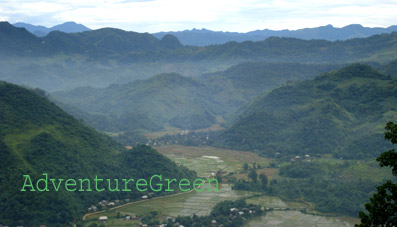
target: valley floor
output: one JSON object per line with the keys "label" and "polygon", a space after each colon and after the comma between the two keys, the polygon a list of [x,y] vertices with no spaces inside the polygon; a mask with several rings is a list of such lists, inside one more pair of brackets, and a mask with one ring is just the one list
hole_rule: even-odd
{"label": "valley floor", "polygon": [[[88,226],[94,223],[99,224],[98,220],[99,216],[107,215],[109,219],[105,226],[130,226],[135,223],[137,225],[139,221],[127,221],[123,218],[116,218],[119,212],[121,217],[128,215],[134,215],[143,216],[149,214],[150,211],[157,211],[156,219],[161,221],[169,217],[193,215],[208,215],[215,204],[223,200],[233,200],[246,198],[246,202],[261,205],[265,209],[273,209],[273,211],[269,211],[265,216],[256,218],[250,221],[246,226],[354,226],[354,224],[359,223],[359,219],[355,218],[330,214],[323,214],[313,211],[310,203],[284,201],[279,198],[274,196],[260,195],[259,197],[249,198],[258,193],[246,191],[236,191],[231,189],[231,185],[226,183],[222,183],[219,192],[196,192],[182,193],[177,195],[162,197],[122,206],[100,213],[89,215],[83,226]],[[272,160],[267,158],[261,157],[253,153],[240,151],[208,147],[192,147],[173,145],[167,146],[155,147],[159,152],[165,155],[177,163],[196,171],[200,177],[208,177],[213,173],[219,170],[224,170],[226,175],[230,173],[237,178],[249,180],[246,174],[241,173],[243,164],[256,162],[258,164],[267,167]],[[257,171],[265,173],[270,179],[275,179],[280,178],[278,168],[264,168]],[[307,215],[301,212],[303,209],[307,211]]]}

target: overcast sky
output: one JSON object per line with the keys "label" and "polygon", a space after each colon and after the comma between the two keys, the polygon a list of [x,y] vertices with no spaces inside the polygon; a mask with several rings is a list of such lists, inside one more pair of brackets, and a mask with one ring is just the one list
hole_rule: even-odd
{"label": "overcast sky", "polygon": [[68,21],[74,21],[85,25],[93,29],[104,27],[114,27],[126,30],[142,32],[175,31],[196,28],[206,28],[211,30],[244,32],[261,29],[296,29],[308,27],[316,27],[331,24],[338,28],[350,24],[361,24],[368,27],[385,27],[397,24],[397,0],[333,0],[329,1],[317,0],[178,0],[60,0],[48,1],[26,0],[0,0],[0,21],[23,22],[50,27]]}

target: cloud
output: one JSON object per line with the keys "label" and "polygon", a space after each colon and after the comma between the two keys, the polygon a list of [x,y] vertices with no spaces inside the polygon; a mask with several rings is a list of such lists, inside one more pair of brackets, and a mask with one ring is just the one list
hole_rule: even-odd
{"label": "cloud", "polygon": [[0,19],[7,20],[13,23],[20,21],[47,26],[51,26],[68,21],[74,21],[92,28],[109,27],[115,27],[142,32],[149,32],[190,29],[195,28],[204,28],[215,30],[244,32],[259,29],[296,29],[306,27],[313,27],[330,24],[340,27],[350,24],[357,23],[367,26],[379,26],[383,27],[397,24],[397,18],[395,14],[397,3],[392,0],[353,0],[349,1],[341,0],[326,1],[310,0],[247,0],[243,1],[239,0],[128,0],[64,0],[44,1],[22,0],[18,1],[10,0],[0,1]]}

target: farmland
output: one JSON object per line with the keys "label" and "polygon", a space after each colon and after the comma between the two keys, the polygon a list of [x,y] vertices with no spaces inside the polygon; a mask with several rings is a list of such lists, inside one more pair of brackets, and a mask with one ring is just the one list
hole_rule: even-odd
{"label": "farmland", "polygon": [[[253,192],[232,190],[230,184],[220,184],[220,192],[210,192],[206,191],[200,192],[193,191],[191,192],[145,200],[129,204],[118,208],[107,210],[101,213],[93,214],[88,216],[84,226],[88,226],[93,223],[99,224],[98,220],[99,216],[105,215],[109,217],[108,226],[118,225],[116,226],[130,225],[139,221],[126,221],[124,218],[116,218],[118,214],[121,217],[128,215],[136,215],[142,217],[149,214],[152,210],[156,212],[155,219],[161,221],[169,217],[197,215],[208,215],[215,204],[223,200],[235,200],[241,198],[246,198],[247,203],[251,203],[263,206],[265,208],[274,210],[268,212],[265,216],[251,220],[247,226],[293,226],[293,222],[300,226],[316,225],[329,226],[352,226],[358,219],[333,215],[326,217],[321,214],[312,211],[312,206],[310,203],[283,201],[279,198],[274,196],[261,195]],[[161,153],[165,155],[177,163],[196,171],[200,177],[209,177],[211,171],[223,170],[241,179],[247,179],[246,174],[242,173],[244,163],[256,163],[262,166],[267,167],[272,160],[257,155],[253,153],[209,147],[190,147],[173,145],[171,146],[163,146],[155,148]],[[267,174],[270,178],[279,178],[277,168],[264,168],[257,171]],[[298,210],[306,209],[312,214],[303,214]]]}

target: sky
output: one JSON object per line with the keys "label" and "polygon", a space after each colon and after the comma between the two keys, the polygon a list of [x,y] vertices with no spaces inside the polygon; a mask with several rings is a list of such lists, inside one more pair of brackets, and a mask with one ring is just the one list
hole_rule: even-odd
{"label": "sky", "polygon": [[336,27],[341,27],[351,24],[361,24],[367,27],[387,27],[391,25],[397,25],[397,0],[334,0],[330,1],[316,0],[176,0],[55,0],[51,1],[29,0],[0,0],[0,21],[7,21],[11,23],[22,22],[49,27],[69,21],[72,21],[83,24],[92,29],[104,27],[113,27],[131,31],[143,32],[178,31],[195,28],[199,29],[204,28],[217,31],[246,32],[255,30],[270,29],[277,30],[316,27],[331,24]]}

